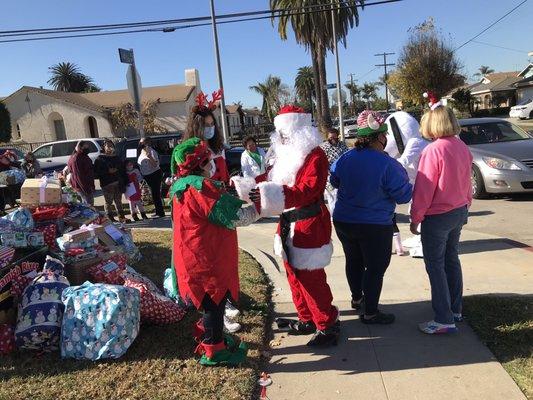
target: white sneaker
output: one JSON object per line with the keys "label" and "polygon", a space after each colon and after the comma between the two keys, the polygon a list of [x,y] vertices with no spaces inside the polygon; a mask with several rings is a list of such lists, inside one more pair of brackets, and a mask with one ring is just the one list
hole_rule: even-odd
{"label": "white sneaker", "polygon": [[419,324],[419,328],[423,333],[430,334],[439,334],[456,333],[458,330],[455,324],[441,324],[434,321],[430,321],[423,323]]}
{"label": "white sneaker", "polygon": [[225,316],[226,316],[230,318],[234,318],[240,315],[240,310],[235,307],[231,302],[227,301],[225,307]]}
{"label": "white sneaker", "polygon": [[242,329],[241,328],[243,327],[237,322],[232,321],[232,320],[225,315],[224,318],[224,328],[227,332],[231,333],[235,333]]}
{"label": "white sneaker", "polygon": [[403,247],[412,248],[421,245],[421,240],[420,235],[416,235],[405,239],[402,243]]}

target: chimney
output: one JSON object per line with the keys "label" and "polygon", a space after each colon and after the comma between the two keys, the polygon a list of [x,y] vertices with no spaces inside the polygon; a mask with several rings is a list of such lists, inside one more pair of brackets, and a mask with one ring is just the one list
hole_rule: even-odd
{"label": "chimney", "polygon": [[199,73],[197,69],[186,69],[185,72],[185,85],[190,86],[195,86],[196,88],[196,92],[197,92],[201,91],[201,87],[200,82]]}

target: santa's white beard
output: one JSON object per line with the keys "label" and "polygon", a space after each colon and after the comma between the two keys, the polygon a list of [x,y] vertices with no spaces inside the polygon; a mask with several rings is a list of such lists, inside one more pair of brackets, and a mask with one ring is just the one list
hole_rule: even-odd
{"label": "santa's white beard", "polygon": [[269,173],[269,180],[276,183],[284,185],[293,186],[298,171],[311,151],[322,143],[323,139],[317,129],[311,126],[297,129],[295,132],[284,132],[284,139],[278,132],[274,132],[271,136],[271,147],[274,159],[273,167]]}

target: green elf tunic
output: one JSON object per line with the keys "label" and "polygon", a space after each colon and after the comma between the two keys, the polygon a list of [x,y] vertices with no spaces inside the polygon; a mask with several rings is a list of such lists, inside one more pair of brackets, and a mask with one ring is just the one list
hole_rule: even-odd
{"label": "green elf tunic", "polygon": [[170,191],[172,202],[173,234],[173,259],[181,297],[192,301],[197,309],[201,309],[201,305],[206,293],[218,305],[225,295],[229,292],[233,300],[237,300],[239,291],[237,234],[234,222],[238,220],[238,212],[244,202],[228,194],[219,182],[195,175],[189,175],[174,182]]}

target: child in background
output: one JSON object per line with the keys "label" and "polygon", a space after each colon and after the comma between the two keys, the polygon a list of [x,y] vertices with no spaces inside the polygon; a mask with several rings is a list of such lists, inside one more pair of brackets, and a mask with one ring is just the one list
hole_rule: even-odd
{"label": "child in background", "polygon": [[147,219],[147,215],[146,215],[142,201],[141,194],[140,181],[142,180],[142,176],[139,170],[134,166],[133,162],[127,160],[125,164],[126,171],[128,178],[129,184],[126,190],[126,196],[129,202],[130,210],[132,217],[134,221],[139,221],[137,214],[137,210],[139,211],[143,219]]}

